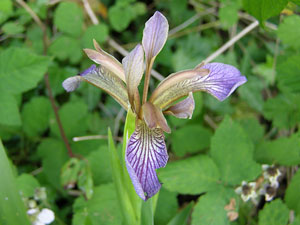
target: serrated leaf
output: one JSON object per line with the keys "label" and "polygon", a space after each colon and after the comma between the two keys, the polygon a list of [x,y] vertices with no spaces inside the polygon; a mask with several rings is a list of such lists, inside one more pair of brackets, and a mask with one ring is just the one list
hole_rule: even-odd
{"label": "serrated leaf", "polygon": [[233,185],[239,184],[244,180],[248,181],[253,180],[260,174],[261,170],[260,166],[253,160],[253,156],[254,146],[250,139],[245,132],[240,126],[237,122],[233,121],[227,116],[220,125],[211,140],[211,154],[212,158],[216,163],[221,173],[221,177],[224,182]]}
{"label": "serrated leaf", "polygon": [[1,107],[0,108],[0,124],[5,125],[13,126],[17,126],[21,125],[21,119],[17,103],[16,98],[12,95],[8,93],[4,92],[2,92],[0,96]]}
{"label": "serrated leaf", "polygon": [[82,10],[76,3],[72,2],[61,2],[54,12],[54,23],[57,28],[61,31],[67,34],[77,37],[81,34],[82,30],[83,22],[83,14]]}
{"label": "serrated leaf", "polygon": [[160,188],[162,189],[160,190],[158,200],[154,218],[155,225],[163,225],[167,224],[176,213],[178,208],[177,198],[177,194],[169,191],[164,188]]}
{"label": "serrated leaf", "polygon": [[0,80],[1,78],[0,87],[0,92],[5,91],[10,93],[17,94],[27,91],[35,87],[42,78],[46,71],[50,61],[48,57],[42,56],[37,55],[33,53],[26,49],[18,48],[8,48],[10,49],[3,50],[0,54]]}
{"label": "serrated leaf", "polygon": [[300,93],[300,80],[298,71],[300,71],[300,63],[299,65],[300,60],[300,56],[298,55],[294,55],[289,57],[285,57],[284,61],[278,63],[277,68],[277,74],[276,78],[278,82],[278,86],[281,91],[285,93]]}
{"label": "serrated leaf", "polygon": [[119,207],[119,203],[116,196],[116,192],[113,184],[105,184],[107,185],[102,185],[95,188],[93,196],[90,200],[87,201],[82,197],[77,198],[73,206],[73,210],[74,212],[72,220],[72,225],[80,225],[84,224],[87,219],[90,220],[93,225],[103,225],[101,224],[109,225],[113,225],[122,224],[121,212]]}
{"label": "serrated leaf", "polygon": [[263,138],[264,134],[264,129],[257,119],[256,118],[248,117],[250,118],[245,118],[238,121],[241,126],[253,142],[255,144],[259,143]]}
{"label": "serrated leaf", "polygon": [[295,210],[298,215],[300,215],[300,205],[299,201],[300,197],[300,191],[299,193],[300,187],[300,170],[298,170],[296,174],[293,176],[291,181],[286,191],[285,197],[284,199],[286,203],[289,208]]}
{"label": "serrated leaf", "polygon": [[300,95],[287,95],[289,96],[281,95],[276,96],[276,97],[268,99],[264,104],[263,110],[263,114],[267,119],[272,120],[273,125],[279,128],[289,128],[295,125],[300,119],[300,107],[299,105]]}
{"label": "serrated leaf", "polygon": [[[59,37],[50,45],[49,49],[49,53],[57,58],[62,61],[66,60],[70,60],[71,63],[78,63],[82,56],[82,51],[80,43],[81,42],[77,39],[72,37],[66,36],[65,37],[64,35]],[[64,47],[68,45],[68,48]]]}
{"label": "serrated leaf", "polygon": [[39,187],[40,185],[37,179],[31,175],[29,174],[24,173],[17,177],[17,185],[20,192],[23,197],[33,197],[35,192],[35,189]]}
{"label": "serrated leaf", "polygon": [[285,17],[281,24],[279,26],[277,32],[278,36],[282,41],[283,43],[291,46],[295,48],[299,48],[300,46],[299,40],[300,38],[300,32],[298,28],[299,28],[300,24],[300,16],[296,15],[290,15],[292,16]]}
{"label": "serrated leaf", "polygon": [[210,139],[212,135],[212,132],[206,128],[203,127],[199,125],[187,125],[185,126],[174,131],[173,130],[171,134],[172,142],[172,149],[174,153],[178,156],[183,156],[188,153],[195,153],[201,150],[203,150],[209,147],[210,143]]}
{"label": "serrated leaf", "polygon": [[255,17],[261,22],[271,17],[278,15],[284,8],[287,5],[288,1],[286,0],[243,0],[243,5],[245,10],[249,13]]}
{"label": "serrated leaf", "polygon": [[[59,115],[66,135],[68,138],[72,138],[76,136],[82,136],[86,134],[87,124],[87,106],[81,101],[77,101],[73,102],[69,102],[63,105],[59,111]],[[51,122],[50,126],[51,130],[51,133],[55,135],[56,137],[60,137],[60,134],[58,126],[56,121],[54,117],[54,115],[53,114],[50,118]]]}
{"label": "serrated leaf", "polygon": [[99,24],[97,25],[89,26],[84,33],[82,40],[84,49],[85,48],[93,48],[93,39],[95,39],[99,44],[103,43],[107,40],[108,36],[108,30],[109,32],[107,25],[103,24]]}
{"label": "serrated leaf", "polygon": [[280,199],[276,199],[276,200],[266,204],[263,209],[259,213],[259,225],[280,225],[287,224],[289,219],[289,211],[287,207]]}
{"label": "serrated leaf", "polygon": [[52,112],[51,104],[49,99],[45,97],[39,96],[41,97],[36,97],[32,98],[29,102],[25,104],[22,110],[23,129],[26,135],[30,137],[35,137],[42,133],[48,128],[49,124],[50,113]]}
{"label": "serrated leaf", "polygon": [[264,141],[258,145],[258,146],[255,152],[255,157],[258,162],[265,164],[277,164],[289,166],[294,165],[296,165],[300,163],[300,138],[295,135],[291,137],[282,137],[272,141]]}
{"label": "serrated leaf", "polygon": [[159,170],[159,177],[163,184],[164,188],[168,189],[168,190],[185,194],[197,194],[205,192],[214,190],[218,186],[220,175],[218,169],[213,161],[210,157],[204,155],[200,156],[193,157],[186,159],[168,163],[166,167]]}

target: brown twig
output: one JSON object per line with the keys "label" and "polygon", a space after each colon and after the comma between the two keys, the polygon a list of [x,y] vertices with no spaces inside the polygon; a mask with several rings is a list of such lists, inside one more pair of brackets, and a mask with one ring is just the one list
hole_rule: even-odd
{"label": "brown twig", "polygon": [[[58,125],[60,133],[68,153],[69,157],[75,157],[75,154],[73,153],[67,138],[64,131],[58,112],[58,109],[55,102],[49,80],[48,73],[44,74],[44,78],[46,86],[48,92],[48,96],[51,103],[52,108],[54,112],[56,121]],[[48,41],[45,24],[44,24],[33,10],[28,6],[24,0],[16,0],[31,16],[33,19],[42,30],[43,32],[43,39],[44,55],[48,54],[47,53]]]}

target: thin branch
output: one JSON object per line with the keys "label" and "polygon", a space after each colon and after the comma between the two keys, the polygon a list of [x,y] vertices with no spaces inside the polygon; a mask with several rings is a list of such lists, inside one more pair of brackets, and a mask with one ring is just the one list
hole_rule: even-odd
{"label": "thin branch", "polygon": [[[58,109],[55,103],[55,102],[50,85],[48,74],[46,73],[44,76],[44,78],[46,86],[48,92],[48,96],[51,103],[52,108],[54,112],[57,123],[59,128],[60,134],[62,138],[66,148],[69,156],[71,157],[75,157],[75,154],[73,153],[67,138],[64,131],[58,112]],[[44,55],[46,55],[47,51],[48,41],[46,31],[46,27],[34,11],[27,5],[25,1],[21,0],[17,0],[18,3],[30,14],[33,19],[43,31],[43,39],[44,51]]]}
{"label": "thin branch", "polygon": [[227,42],[216,51],[209,56],[204,60],[205,63],[209,63],[210,62],[216,58],[225,51],[233,45],[239,40],[243,37],[249,32],[255,28],[259,25],[259,22],[257,21],[255,21],[252,23],[235,36]]}
{"label": "thin branch", "polygon": [[[89,3],[88,0],[82,0],[84,7],[91,20],[94,25],[99,24],[99,21],[95,14],[91,8]],[[108,44],[122,55],[125,56],[126,56],[130,53],[126,50],[120,45],[117,42],[110,38],[108,38]],[[152,70],[151,73],[153,76],[154,77],[159,80],[163,80],[164,78],[161,74],[154,70]]]}
{"label": "thin branch", "polygon": [[[74,137],[73,140],[75,142],[89,140],[107,139],[108,139],[108,136],[106,135],[90,135],[92,136],[88,136]],[[115,137],[112,138],[115,139],[117,141],[121,142],[124,140],[122,139],[124,138],[120,137],[115,136]]]}

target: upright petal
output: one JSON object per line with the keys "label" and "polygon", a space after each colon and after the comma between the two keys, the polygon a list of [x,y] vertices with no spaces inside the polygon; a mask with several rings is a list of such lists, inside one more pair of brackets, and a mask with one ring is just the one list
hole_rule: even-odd
{"label": "upright petal", "polygon": [[112,96],[126,111],[129,105],[127,92],[125,88],[121,79],[113,73],[109,72],[106,68],[100,66],[98,67],[93,65],[79,75],[68,78],[64,81],[62,85],[66,91],[70,92],[75,90],[79,86],[80,82],[84,81],[89,83],[97,87],[102,89]]}
{"label": "upright petal", "polygon": [[116,75],[123,81],[125,82],[125,76],[123,68],[121,63],[111,55],[106,52],[103,50],[101,48],[98,43],[94,40],[94,45],[96,50],[88,49],[84,49],[85,52],[90,59],[96,63],[102,65],[102,66]]}
{"label": "upright petal", "polygon": [[161,108],[164,108],[168,106],[173,102],[179,98],[187,95],[189,92],[204,91],[208,92],[219,100],[222,101],[228,97],[237,87],[241,85],[247,81],[246,77],[242,76],[239,70],[232,66],[221,63],[211,63],[202,67],[173,74],[168,77],[162,81],[153,93],[149,101]]}
{"label": "upright petal", "polygon": [[131,136],[129,140],[127,145],[125,158],[127,169],[135,189],[137,193],[143,200],[147,200],[158,192],[161,186],[156,174],[156,169],[163,167],[166,165],[168,158],[166,147],[164,140],[164,135],[162,130],[158,128],[154,129],[150,129],[143,121],[139,121],[136,128],[135,132]]}
{"label": "upright petal", "polygon": [[139,85],[143,75],[144,71],[144,52],[142,47],[139,43],[125,58],[123,58],[122,62],[125,73],[128,95],[130,103],[136,113],[138,110],[136,106],[139,104],[140,99],[134,99],[140,96],[134,93],[138,93],[138,85]]}
{"label": "upright petal", "polygon": [[192,92],[190,92],[188,97],[174,105],[170,107],[164,111],[165,114],[169,114],[179,118],[187,119],[187,118],[191,119],[192,117],[195,106],[195,104]]}
{"label": "upright petal", "polygon": [[168,31],[169,27],[167,19],[159,12],[157,12],[159,11],[155,12],[153,16],[146,22],[143,34],[142,44],[145,51],[146,58],[146,62],[149,63],[152,59],[156,57],[163,47],[167,39],[168,35]]}

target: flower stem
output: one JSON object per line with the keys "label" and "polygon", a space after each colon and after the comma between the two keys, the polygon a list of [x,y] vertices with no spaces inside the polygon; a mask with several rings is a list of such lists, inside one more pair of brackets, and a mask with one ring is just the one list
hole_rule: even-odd
{"label": "flower stem", "polygon": [[151,70],[153,65],[153,61],[155,60],[151,59],[149,63],[146,63],[146,71],[144,85],[143,93],[142,106],[147,100],[147,98],[149,86],[150,78]]}

